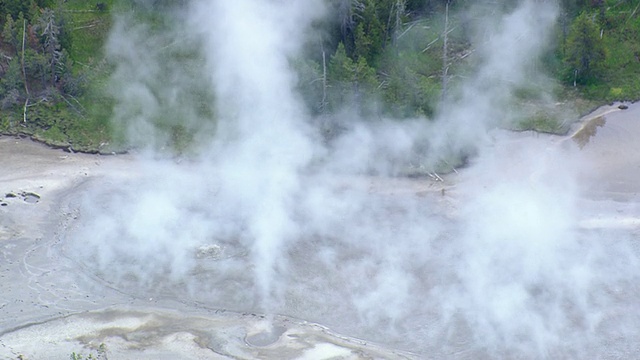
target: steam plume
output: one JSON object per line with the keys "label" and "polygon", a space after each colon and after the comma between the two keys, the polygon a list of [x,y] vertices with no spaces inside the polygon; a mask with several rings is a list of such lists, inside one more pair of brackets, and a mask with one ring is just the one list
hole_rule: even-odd
{"label": "steam plume", "polygon": [[[142,296],[148,293],[198,300],[214,307],[282,313],[331,326],[334,330],[439,357],[465,357],[460,352],[489,357],[552,358],[590,354],[600,348],[599,337],[637,336],[630,319],[617,328],[608,321],[635,306],[616,292],[618,287],[637,287],[637,253],[625,235],[608,247],[597,242],[602,234],[586,233],[577,227],[578,219],[588,213],[577,205],[580,192],[573,168],[565,165],[577,159],[553,142],[491,129],[519,111],[505,109],[514,89],[530,79],[536,68],[531,63],[545,48],[558,10],[554,2],[524,0],[509,12],[478,19],[483,31],[474,42],[480,65],[456,99],[433,121],[418,119],[401,122],[349,118],[350,128],[327,147],[322,141],[295,89],[296,76],[289,62],[297,56],[312,22],[324,14],[323,1],[243,1],[193,1],[181,24],[162,38],[187,37],[203,59],[203,77],[215,98],[216,134],[196,156],[182,162],[141,156],[138,175],[103,183],[82,205],[82,218],[74,235],[73,251],[90,269],[117,286]],[[149,33],[124,20],[116,26],[108,48],[118,65],[113,81],[122,92],[115,115],[130,122],[135,134],[157,135],[148,118],[162,112],[164,102],[185,91],[189,82],[179,76],[154,93],[156,72],[176,66],[136,48]],[[477,153],[469,168],[456,178],[457,188],[442,194],[430,191],[428,183],[387,176],[398,174],[397,163],[411,163],[417,148],[427,148],[423,161],[430,166],[461,151]],[[188,125],[212,120],[195,112],[180,113]],[[152,135],[151,147],[160,142]]]}

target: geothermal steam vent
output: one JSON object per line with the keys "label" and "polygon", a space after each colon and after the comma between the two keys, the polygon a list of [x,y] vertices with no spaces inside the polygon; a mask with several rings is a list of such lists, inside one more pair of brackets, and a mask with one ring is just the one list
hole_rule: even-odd
{"label": "geothermal steam vent", "polygon": [[[537,61],[547,52],[560,9],[554,1],[524,1],[453,6],[446,20],[464,19],[472,58],[464,77],[443,78],[446,91],[428,118],[418,113],[401,116],[397,108],[385,109],[381,97],[367,96],[367,81],[364,59],[347,67],[348,85],[334,82],[324,73],[346,49],[323,40],[343,24],[334,19],[350,4],[366,9],[371,1],[195,1],[155,5],[165,10],[153,25],[138,21],[141,12],[155,9],[144,1],[134,4],[138,12],[114,12],[113,25],[104,49],[113,68],[106,87],[114,104],[112,120],[132,147],[127,154],[108,156],[62,153],[25,140],[0,137],[0,195],[0,247],[3,261],[0,266],[0,357],[39,359],[67,357],[73,352],[104,358],[308,359],[633,358],[640,340],[638,301],[639,267],[638,144],[640,107],[634,104],[605,106],[574,125],[566,114],[566,136],[509,130],[532,109],[516,96],[535,81],[541,108],[556,106]],[[398,49],[387,56],[402,69],[407,59],[403,41],[420,44],[420,53],[433,39],[417,36],[434,25],[417,18],[414,26],[389,13],[385,23],[406,26],[388,41]],[[320,101],[313,103],[302,84],[312,84]],[[396,85],[386,81],[369,88],[376,90]],[[410,3],[396,1],[393,10]]]}

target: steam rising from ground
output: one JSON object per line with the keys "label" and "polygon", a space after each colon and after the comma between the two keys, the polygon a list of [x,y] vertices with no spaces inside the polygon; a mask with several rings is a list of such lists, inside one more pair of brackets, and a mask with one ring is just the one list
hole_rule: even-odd
{"label": "steam rising from ground", "polygon": [[[81,222],[75,234],[74,250],[87,266],[115,285],[143,295],[176,296],[230,309],[288,314],[327,325],[340,332],[434,355],[466,357],[460,350],[492,356],[556,357],[590,355],[603,335],[629,334],[632,318],[613,329],[609,322],[634,306],[617,295],[618,287],[633,285],[639,260],[625,236],[603,245],[600,234],[577,229],[579,188],[569,164],[577,158],[550,142],[519,139],[488,129],[512,115],[501,110],[513,90],[533,72],[529,61],[543,51],[558,8],[551,2],[523,1],[514,11],[489,19],[492,24],[475,43],[482,65],[450,109],[431,122],[421,119],[406,122],[353,120],[354,126],[329,146],[324,144],[294,89],[296,78],[288,63],[303,43],[313,21],[324,15],[322,1],[202,1],[193,3],[181,35],[190,34],[201,43],[218,118],[217,133],[194,159],[184,161],[140,159],[140,174],[105,184],[83,203]],[[114,78],[123,94],[119,109],[140,109],[130,120],[133,128],[148,128],[147,115],[167,99],[179,99],[186,85],[178,76],[156,96],[149,83],[159,69],[173,68],[153,58],[137,61],[147,50],[124,56],[123,49],[142,46],[140,28],[118,33],[117,26],[109,48],[120,61]],[[410,161],[416,147],[425,145],[424,162],[434,164],[446,154],[472,148],[479,153],[471,167],[460,176],[456,190],[416,197],[417,182],[383,176],[395,173],[397,163]],[[209,120],[183,114],[187,123]],[[362,176],[373,168],[381,177]]]}

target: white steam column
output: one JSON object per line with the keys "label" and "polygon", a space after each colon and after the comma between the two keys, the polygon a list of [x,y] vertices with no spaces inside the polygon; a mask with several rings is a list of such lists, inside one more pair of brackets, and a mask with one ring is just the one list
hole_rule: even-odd
{"label": "white steam column", "polygon": [[220,120],[215,148],[216,166],[220,169],[223,191],[237,197],[250,238],[259,306],[269,307],[269,303],[279,296],[274,280],[286,265],[280,253],[284,243],[292,238],[291,206],[295,195],[300,189],[299,172],[309,161],[313,153],[313,145],[307,133],[304,121],[304,110],[293,89],[296,79],[288,61],[299,49],[303,34],[314,17],[322,14],[321,1],[279,1],[246,0],[242,1],[202,1],[195,9],[196,27],[201,31],[207,43],[205,50],[216,95],[216,110]]}

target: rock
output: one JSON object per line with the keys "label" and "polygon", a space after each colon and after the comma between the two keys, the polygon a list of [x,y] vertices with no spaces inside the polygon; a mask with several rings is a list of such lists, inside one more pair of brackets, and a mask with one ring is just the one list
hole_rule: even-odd
{"label": "rock", "polygon": [[20,194],[25,202],[30,203],[38,203],[41,197],[37,194],[32,192],[23,192]]}
{"label": "rock", "polygon": [[198,247],[196,253],[196,258],[201,259],[219,259],[222,253],[222,249],[219,245],[213,244],[208,244]]}

